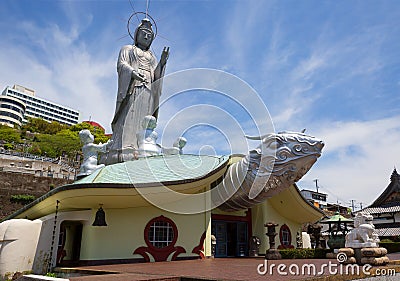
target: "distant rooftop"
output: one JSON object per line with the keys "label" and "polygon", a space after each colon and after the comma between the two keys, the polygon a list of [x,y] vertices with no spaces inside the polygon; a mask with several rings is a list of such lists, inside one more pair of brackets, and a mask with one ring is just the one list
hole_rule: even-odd
{"label": "distant rooftop", "polygon": [[104,127],[98,123],[94,121],[90,121],[90,120],[88,121],[82,121],[83,123],[87,123],[95,127],[97,127],[103,130],[104,131],[105,131]]}
{"label": "distant rooftop", "polygon": [[14,84],[12,88],[13,89],[24,93],[29,95],[34,96],[35,94],[35,90],[31,89],[28,88],[23,86]]}
{"label": "distant rooftop", "polygon": [[389,184],[386,188],[376,200],[371,204],[370,208],[384,207],[388,207],[399,206],[400,209],[400,176],[397,171],[398,170],[394,169],[391,175]]}

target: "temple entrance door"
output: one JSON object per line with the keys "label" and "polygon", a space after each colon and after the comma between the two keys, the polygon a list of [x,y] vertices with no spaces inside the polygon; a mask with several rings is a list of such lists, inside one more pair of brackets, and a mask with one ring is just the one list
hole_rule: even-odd
{"label": "temple entrance door", "polygon": [[215,235],[216,239],[216,246],[215,257],[226,257],[227,255],[227,236],[226,223],[224,222],[213,222],[212,225],[212,233]]}
{"label": "temple entrance door", "polygon": [[57,256],[57,265],[68,266],[72,266],[77,265],[80,259],[80,253],[82,236],[82,232],[83,226],[81,222],[77,221],[63,221],[60,227],[60,231],[58,247]]}
{"label": "temple entrance door", "polygon": [[248,243],[249,239],[248,238],[248,226],[246,222],[239,222],[237,223],[236,224],[236,250],[236,256],[247,256],[248,254]]}
{"label": "temple entrance door", "polygon": [[214,234],[216,238],[216,246],[215,257],[229,257],[248,256],[248,230],[246,222],[224,221],[213,221],[212,226],[212,234]]}

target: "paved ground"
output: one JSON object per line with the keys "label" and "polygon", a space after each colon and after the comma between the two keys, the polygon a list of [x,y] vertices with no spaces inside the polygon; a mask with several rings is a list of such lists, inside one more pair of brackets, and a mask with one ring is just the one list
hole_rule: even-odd
{"label": "paved ground", "polygon": [[398,253],[393,253],[386,255],[390,258],[389,259],[394,261],[395,260],[400,261],[400,252],[396,252]]}
{"label": "paved ground", "polygon": [[[362,267],[358,267],[360,274],[354,274],[343,265],[338,264],[336,260],[326,259],[292,260],[282,260],[265,262],[263,258],[220,258],[216,259],[196,260],[150,263],[124,264],[80,267],[75,269],[80,270],[96,270],[118,272],[118,274],[97,275],[76,277],[71,277],[70,281],[100,281],[105,280],[128,281],[160,280],[171,281],[217,280],[230,280],[251,281],[272,280],[276,281],[283,280],[322,280],[331,281],[360,279],[369,276],[362,273]],[[389,258],[400,258],[400,253],[395,254],[391,254]],[[395,268],[400,272],[400,265],[389,265],[390,268]],[[278,271],[278,267],[283,273],[282,275]]]}
{"label": "paved ground", "polygon": [[[316,268],[320,268],[323,263],[336,262],[332,260],[281,260],[264,264],[264,258],[241,258],[219,258],[217,259],[194,260],[182,261],[147,263],[110,265],[87,267],[81,267],[81,269],[90,269],[111,271],[124,273],[116,275],[90,276],[70,278],[71,281],[110,280],[122,280],[126,281],[147,280],[162,280],[159,278],[171,278],[166,280],[179,280],[179,277],[193,278],[207,280],[255,280],[279,280],[304,279],[307,275],[294,275],[289,279],[287,275],[279,275],[276,269],[279,263],[288,266],[291,264],[296,264],[301,268],[302,265],[309,262],[315,264]],[[271,270],[262,275],[258,273],[258,268],[262,273],[266,268]],[[143,279],[143,277],[150,278],[152,279]],[[271,268],[272,263],[276,265]]]}

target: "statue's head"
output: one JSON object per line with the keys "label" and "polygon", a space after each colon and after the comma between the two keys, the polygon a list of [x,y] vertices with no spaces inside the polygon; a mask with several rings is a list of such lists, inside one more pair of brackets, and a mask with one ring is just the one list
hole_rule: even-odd
{"label": "statue's head", "polygon": [[186,138],[182,137],[178,137],[176,141],[174,142],[173,147],[177,147],[177,148],[181,149],[185,146],[187,142]]}
{"label": "statue's head", "polygon": [[143,50],[148,50],[154,38],[154,32],[152,29],[152,25],[149,19],[145,18],[141,22],[135,31],[134,40],[135,46],[136,46]]}
{"label": "statue's head", "polygon": [[86,144],[89,143],[93,143],[94,141],[94,137],[88,129],[84,129],[79,132],[79,137],[82,143]]}
{"label": "statue's head", "polygon": [[363,224],[369,224],[374,225],[372,224],[373,218],[373,216],[366,212],[358,212],[355,217],[354,220],[354,227],[356,227],[356,228]]}
{"label": "statue's head", "polygon": [[155,129],[157,125],[157,121],[155,117],[151,115],[146,115],[148,116],[145,116],[142,122],[142,128],[145,129]]}

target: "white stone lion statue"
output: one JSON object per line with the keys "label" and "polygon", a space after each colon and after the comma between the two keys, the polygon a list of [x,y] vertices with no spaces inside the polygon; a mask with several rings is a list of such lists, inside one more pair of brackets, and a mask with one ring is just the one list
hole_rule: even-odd
{"label": "white stone lion statue", "polygon": [[375,229],[374,225],[372,223],[373,217],[368,213],[358,212],[354,220],[354,226],[355,228],[350,231],[346,236],[345,247],[356,248],[363,248],[378,247],[378,244],[380,241],[377,235],[373,233]]}

